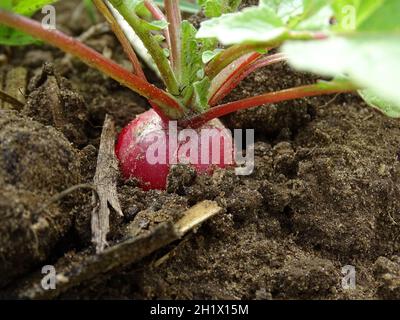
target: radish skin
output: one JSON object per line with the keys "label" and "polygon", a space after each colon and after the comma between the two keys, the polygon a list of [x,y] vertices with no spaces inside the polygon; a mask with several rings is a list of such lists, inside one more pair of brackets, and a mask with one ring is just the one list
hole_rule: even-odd
{"label": "radish skin", "polygon": [[[167,182],[167,177],[173,164],[187,164],[191,166],[199,173],[211,174],[216,167],[225,168],[233,165],[234,151],[233,139],[230,133],[219,120],[210,121],[198,129],[177,129],[175,135],[176,122],[163,122],[153,109],[139,115],[124,128],[119,135],[115,149],[122,174],[125,179],[136,178],[139,182],[139,186],[145,190],[156,189],[165,190]],[[154,159],[150,159],[149,155],[155,155],[162,160],[154,164]],[[161,152],[154,152],[155,146],[160,147]]]}

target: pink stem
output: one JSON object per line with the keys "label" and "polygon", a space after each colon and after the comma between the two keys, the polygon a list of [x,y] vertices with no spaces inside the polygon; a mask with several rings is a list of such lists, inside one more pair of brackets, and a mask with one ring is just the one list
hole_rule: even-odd
{"label": "pink stem", "polygon": [[212,80],[209,92],[209,104],[213,100],[215,95],[219,92],[221,87],[223,87],[226,82],[233,78],[238,74],[245,70],[248,65],[251,64],[261,57],[261,53],[248,53],[234,61],[226,67]]}
{"label": "pink stem", "polygon": [[206,75],[211,79],[217,76],[223,69],[236,60],[245,55],[249,53],[254,53],[255,51],[265,49],[265,46],[257,44],[244,44],[242,45],[234,45],[226,49],[220,53],[213,59],[208,63],[205,69]]}
{"label": "pink stem", "polygon": [[346,88],[342,85],[334,86],[321,87],[317,84],[315,85],[308,85],[265,94],[236,101],[220,105],[210,109],[204,113],[180,122],[181,127],[189,127],[196,128],[201,126],[214,118],[218,118],[233,112],[267,104],[307,97],[354,91],[356,89],[350,86]]}
{"label": "pink stem", "polygon": [[210,106],[214,106],[233,90],[240,82],[250,74],[256,70],[262,67],[280,62],[286,60],[286,57],[281,53],[262,57],[252,63],[248,63],[244,64],[242,68],[238,68],[220,87],[214,94],[210,100],[209,103]]}
{"label": "pink stem", "polygon": [[175,74],[179,81],[181,74],[181,21],[182,21],[181,16],[179,5],[179,0],[164,0],[164,6],[168,23],[169,21],[168,30],[170,38],[170,62]]}
{"label": "pink stem", "polygon": [[130,60],[133,67],[134,73],[146,81],[140,62],[137,57],[135,52],[132,47],[125,35],[122,29],[112,14],[109,9],[102,0],[93,0],[93,2],[97,8],[103,15],[111,27],[114,33],[122,46],[123,50]]}
{"label": "pink stem", "polygon": [[87,46],[73,38],[68,36],[57,30],[49,30],[44,28],[40,23],[25,17],[11,13],[0,9],[0,23],[19,30],[50,44],[80,59],[89,66],[93,67],[114,79],[123,85],[143,96],[149,100],[157,104],[168,117],[175,119],[180,118],[184,113],[179,103],[172,97],[164,91],[160,89],[128,71],[109,59]]}
{"label": "pink stem", "polygon": [[[156,4],[151,0],[145,0],[144,3],[145,7],[149,10],[152,15],[156,20],[167,21],[166,17]],[[168,48],[171,48],[171,44],[169,32],[167,27],[164,31],[164,34]]]}

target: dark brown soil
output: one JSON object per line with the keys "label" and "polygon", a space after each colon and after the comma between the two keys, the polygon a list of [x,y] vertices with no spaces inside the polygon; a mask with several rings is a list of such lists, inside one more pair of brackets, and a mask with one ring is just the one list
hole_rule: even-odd
{"label": "dark brown soil", "polygon": [[[157,299],[161,298],[252,299],[326,298],[331,299],[400,298],[400,153],[400,121],[387,118],[368,107],[356,95],[339,95],[326,97],[305,99],[238,112],[223,119],[229,128],[254,128],[256,132],[256,163],[253,175],[239,177],[231,170],[218,170],[211,176],[198,176],[188,167],[176,167],[170,176],[167,191],[141,191],[133,181],[119,183],[118,190],[125,219],[112,219],[111,241],[117,241],[128,227],[131,235],[147,233],[155,226],[166,220],[177,221],[185,209],[204,199],[216,200],[224,210],[194,233],[126,269],[75,288],[63,294],[60,298],[118,298]],[[15,66],[27,67],[30,80],[26,107],[20,111],[0,111],[0,288],[5,292],[12,289],[18,278],[59,258],[74,260],[75,253],[90,247],[90,216],[92,209],[89,192],[78,191],[40,211],[41,206],[53,195],[79,183],[92,182],[102,122],[107,112],[113,116],[119,129],[148,107],[143,99],[73,59],[66,65],[63,53],[47,46],[22,48],[0,49],[8,58],[9,63],[0,67],[1,74]],[[281,64],[259,71],[248,77],[226,100],[231,100],[315,81],[316,77],[295,72],[285,65]],[[100,50],[111,49],[114,59],[124,64],[121,49],[109,32],[92,38],[87,42]],[[356,288],[348,291],[342,288],[342,268],[346,265],[354,265],[356,272]],[[68,1],[60,11],[66,13],[57,19],[65,31],[78,36],[83,31],[67,23],[73,1]]]}

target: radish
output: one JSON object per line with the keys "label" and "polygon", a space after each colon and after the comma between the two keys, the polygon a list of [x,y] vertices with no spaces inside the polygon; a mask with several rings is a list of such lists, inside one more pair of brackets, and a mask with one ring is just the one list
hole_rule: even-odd
{"label": "radish", "polygon": [[[18,14],[21,6],[10,4],[0,9],[0,24],[13,28],[53,45],[70,54],[75,56],[88,65],[97,69],[147,99],[152,109],[140,115],[125,127],[119,136],[116,151],[124,178],[136,178],[144,189],[165,189],[170,166],[176,163],[190,164],[198,173],[211,173],[214,167],[225,167],[233,163],[232,156],[234,149],[231,136],[217,119],[229,113],[258,106],[312,96],[350,92],[361,89],[354,81],[342,79],[300,86],[253,96],[223,104],[219,104],[245,77],[259,68],[287,60],[286,54],[268,52],[287,41],[301,40],[301,46],[308,41],[324,44],[331,34],[325,25],[321,30],[308,29],[292,29],[303,19],[312,19],[312,13],[295,16],[297,23],[291,26],[276,12],[271,25],[271,32],[264,32],[264,24],[254,32],[254,23],[264,16],[265,8],[263,3],[257,8],[234,14],[240,1],[232,6],[226,6],[225,1],[207,1],[209,14],[216,17],[223,13],[233,13],[221,16],[212,21],[203,21],[199,33],[189,21],[182,20],[178,0],[165,1],[164,14],[153,1],[144,1],[147,13],[143,13],[142,1],[93,0],[94,4],[110,25],[132,66],[132,71],[122,67],[79,41],[68,36],[57,30],[49,30],[40,23]],[[148,81],[134,50],[136,37],[151,57],[151,64],[163,81],[165,89],[160,89]],[[225,30],[240,30],[240,37],[233,36]],[[225,44],[235,44],[222,48],[218,43],[217,38]],[[154,145],[158,146],[157,157],[154,152]],[[248,24],[242,17],[249,15]],[[329,4],[322,5],[328,10]],[[321,11],[314,10],[313,15]],[[357,68],[364,72],[366,68]],[[214,148],[210,147],[210,138]],[[340,71],[333,74],[346,73]]]}
{"label": "radish", "polygon": [[[154,110],[150,109],[138,116],[121,131],[116,146],[116,154],[119,161],[121,171],[125,179],[136,178],[143,190],[156,189],[165,189],[170,168],[174,164],[190,164],[199,173],[212,174],[214,167],[225,168],[233,164],[233,143],[231,134],[222,124],[219,120],[215,119],[196,129],[176,129],[176,122],[163,121]],[[152,158],[156,157],[157,163]]]}

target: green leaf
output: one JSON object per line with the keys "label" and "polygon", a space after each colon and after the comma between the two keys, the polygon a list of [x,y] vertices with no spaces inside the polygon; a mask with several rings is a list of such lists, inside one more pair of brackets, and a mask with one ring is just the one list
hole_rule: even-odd
{"label": "green leaf", "polygon": [[303,30],[321,30],[330,26],[330,19],[333,15],[333,11],[330,5],[333,0],[260,0],[260,6],[265,6],[273,9],[290,29]]}
{"label": "green leaf", "polygon": [[166,58],[167,57],[168,58],[170,54],[170,53],[169,49],[165,48],[163,48],[163,52]]}
{"label": "green leaf", "polygon": [[396,104],[383,99],[379,97],[375,94],[369,90],[359,90],[359,93],[362,98],[366,101],[368,105],[379,110],[389,117],[399,118],[400,116],[400,104]]}
{"label": "green leaf", "polygon": [[141,24],[149,30],[158,31],[165,29],[168,25],[168,22],[164,20],[156,20],[149,22],[142,19],[141,20]]}
{"label": "green leaf", "polygon": [[198,70],[202,68],[201,57],[198,56],[198,52],[199,50],[197,42],[195,38],[196,30],[194,26],[187,21],[183,21],[181,25],[182,49],[182,64],[181,68],[182,72],[181,78],[181,82],[183,86],[188,86],[196,80],[196,74]]}
{"label": "green leaf", "polygon": [[330,21],[334,14],[331,6],[332,0],[303,0],[303,12],[298,19],[298,23],[296,24],[290,25],[292,29],[300,30],[304,30],[317,31],[325,30],[331,27]]}
{"label": "green leaf", "polygon": [[194,95],[195,99],[194,104],[194,109],[199,112],[201,113],[208,109],[208,95],[211,82],[208,77],[206,77],[201,80],[194,83],[193,82]]}
{"label": "green leaf", "polygon": [[181,95],[183,103],[190,106],[193,110],[199,112],[207,107],[207,100],[208,89],[210,85],[210,80],[206,77],[204,77],[204,65],[202,59],[204,52],[213,52],[217,44],[217,42],[213,39],[203,39],[199,40],[195,38],[197,30],[194,26],[187,21],[183,21],[181,25],[182,60],[180,80],[181,88]]}
{"label": "green leaf", "polygon": [[162,34],[157,34],[153,35],[153,38],[158,42],[162,42],[166,39],[165,38]]}
{"label": "green leaf", "polygon": [[[56,0],[1,0],[0,7],[1,8],[21,15],[30,16],[40,9],[46,5],[56,2]],[[12,46],[17,45],[25,45],[34,43],[38,43],[38,41],[32,37],[14,29],[3,26],[0,25],[0,44]]]}
{"label": "green leaf", "polygon": [[289,22],[292,18],[299,16],[303,13],[304,9],[303,4],[303,0],[292,0],[288,1],[276,0],[260,0],[260,6],[268,7],[272,9],[282,20],[285,24]]}
{"label": "green leaf", "polygon": [[343,31],[353,31],[355,30],[365,32],[400,32],[400,26],[398,13],[400,12],[400,1],[396,0],[336,0],[333,4],[334,11],[338,22],[336,30]]}
{"label": "green leaf", "polygon": [[205,75],[205,71],[202,67],[202,69],[199,69],[196,74],[197,78],[202,79],[203,79]]}
{"label": "green leaf", "polygon": [[199,5],[203,8],[204,13],[206,17],[210,18],[214,17],[218,17],[222,15],[222,14],[234,12],[236,11],[238,7],[241,2],[241,0],[198,0]]}
{"label": "green leaf", "polygon": [[129,10],[136,13],[137,9],[143,4],[144,0],[120,0],[120,2],[124,4]]}
{"label": "green leaf", "polygon": [[206,17],[219,17],[223,12],[222,6],[223,4],[223,0],[206,0],[204,4],[204,13]]}
{"label": "green leaf", "polygon": [[259,7],[246,8],[241,12],[230,14],[225,14],[217,18],[202,22],[199,30],[196,36],[198,38],[217,38],[222,44],[226,45],[247,42],[266,42],[281,37],[288,31],[282,19],[270,8],[261,6]]}
{"label": "green leaf", "polygon": [[193,93],[193,84],[198,81],[202,80],[204,76],[203,64],[202,59],[203,52],[213,50],[216,44],[215,41],[208,39],[201,41],[196,40],[195,36],[197,31],[196,28],[187,21],[183,21],[181,25],[182,61],[181,69],[182,73],[180,79],[182,90],[183,101],[186,103],[190,101]]}
{"label": "green leaf", "polygon": [[11,10],[13,6],[12,1],[13,0],[2,0],[2,2],[0,4],[0,8],[3,9],[7,10]]}
{"label": "green leaf", "polygon": [[21,46],[30,44],[38,42],[37,40],[32,37],[21,32],[7,27],[1,26],[0,27],[0,43],[1,45],[12,46]]}
{"label": "green leaf", "polygon": [[289,28],[293,29],[304,30],[322,29],[329,26],[329,21],[333,14],[330,4],[333,0],[260,0],[260,6],[265,6],[273,9]]}
{"label": "green leaf", "polygon": [[53,3],[57,1],[58,0],[16,0],[18,1],[13,1],[13,6],[12,11],[19,14],[27,16],[30,16],[36,12],[36,11],[40,10],[45,6]]}
{"label": "green leaf", "polygon": [[334,29],[341,31],[354,31],[367,19],[382,5],[385,0],[335,0],[332,6],[334,11],[335,16],[337,21],[337,25]]}
{"label": "green leaf", "polygon": [[399,88],[400,78],[400,35],[394,34],[360,34],[347,37],[342,36],[338,36],[322,41],[312,41],[308,42],[300,41],[296,42],[292,41],[283,46],[282,51],[287,54],[289,63],[297,69],[305,71],[309,71],[326,76],[347,76],[350,81],[363,88],[368,89],[374,94],[379,97],[386,100],[391,101],[395,104],[400,105],[400,92]]}
{"label": "green leaf", "polygon": [[153,19],[153,17],[151,13],[147,8],[144,3],[144,1],[137,6],[135,11],[138,16],[143,19],[147,21]]}
{"label": "green leaf", "polygon": [[203,52],[202,57],[202,61],[205,65],[206,64],[210,61],[217,55],[222,51],[224,50],[218,48],[214,50],[207,50]]}
{"label": "green leaf", "polygon": [[[337,22],[334,30],[342,32],[340,36],[338,35],[323,41],[301,42],[289,42],[283,46],[283,51],[288,55],[289,63],[301,70],[314,72],[326,76],[344,76],[357,86],[366,89],[360,90],[360,94],[369,105],[379,109],[386,114],[393,117],[400,117],[400,91],[397,86],[400,81],[400,24],[398,17],[400,10],[400,0],[335,0],[332,5]],[[343,34],[343,31],[350,31],[349,35]]]}
{"label": "green leaf", "polygon": [[232,14],[225,14],[217,18],[202,22],[197,36],[198,38],[215,37],[223,44],[228,45],[249,42],[269,42],[277,39],[283,40],[289,35],[289,31],[320,30],[326,29],[330,27],[330,20],[333,14],[330,4],[333,0],[261,0],[259,6],[247,8],[240,12]]}
{"label": "green leaf", "polygon": [[357,29],[358,31],[367,32],[377,32],[375,31],[384,32],[400,32],[400,21],[399,17],[400,9],[400,1],[396,0],[384,0],[381,5],[376,7],[376,8],[367,18],[362,21]]}

